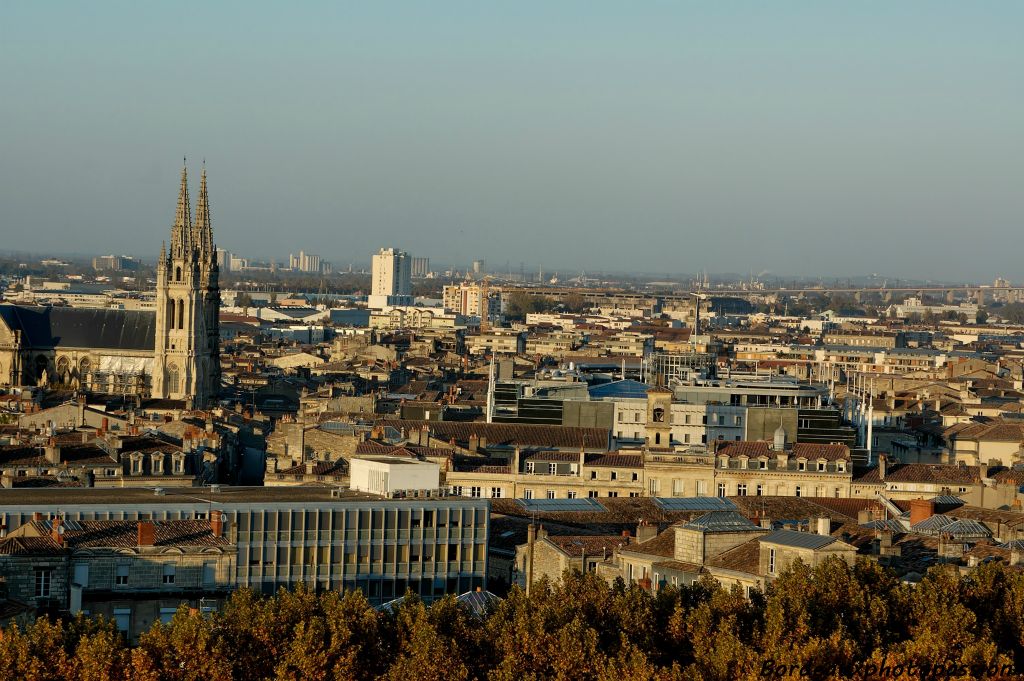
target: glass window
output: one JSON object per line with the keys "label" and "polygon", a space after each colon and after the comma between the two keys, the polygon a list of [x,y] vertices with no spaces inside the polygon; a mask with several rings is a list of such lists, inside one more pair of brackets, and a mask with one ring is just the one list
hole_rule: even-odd
{"label": "glass window", "polygon": [[40,598],[48,598],[51,592],[52,574],[52,569],[46,568],[37,568],[35,571],[35,597]]}
{"label": "glass window", "polygon": [[167,563],[163,564],[163,584],[168,585],[174,584],[175,580],[175,565]]}
{"label": "glass window", "polygon": [[117,565],[116,568],[115,581],[115,585],[123,586],[128,584],[129,566],[127,565]]}

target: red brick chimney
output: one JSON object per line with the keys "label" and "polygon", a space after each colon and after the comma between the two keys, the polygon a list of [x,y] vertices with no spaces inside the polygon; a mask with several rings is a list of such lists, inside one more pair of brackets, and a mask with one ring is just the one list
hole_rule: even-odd
{"label": "red brick chimney", "polygon": [[63,523],[61,518],[57,517],[52,520],[51,527],[51,539],[60,546],[64,546],[64,538],[62,528]]}
{"label": "red brick chimney", "polygon": [[152,522],[139,520],[137,526],[137,545],[141,547],[146,546],[153,546],[155,543],[155,526]]}
{"label": "red brick chimney", "polygon": [[910,524],[913,526],[933,516],[934,514],[934,502],[930,500],[918,499],[910,500]]}
{"label": "red brick chimney", "polygon": [[210,525],[211,533],[216,537],[223,537],[223,518],[222,511],[218,510],[212,510],[210,514]]}

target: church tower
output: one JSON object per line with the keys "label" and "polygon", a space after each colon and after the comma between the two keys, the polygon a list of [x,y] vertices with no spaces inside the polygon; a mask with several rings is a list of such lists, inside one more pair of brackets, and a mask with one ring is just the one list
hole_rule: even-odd
{"label": "church tower", "polygon": [[195,408],[204,408],[217,397],[220,385],[219,340],[219,274],[215,248],[213,244],[205,168],[203,168],[195,217],[193,222],[188,190],[187,171],[183,166],[177,206],[169,250],[162,246],[156,273],[157,301],[155,355],[152,385],[153,397],[186,400]]}

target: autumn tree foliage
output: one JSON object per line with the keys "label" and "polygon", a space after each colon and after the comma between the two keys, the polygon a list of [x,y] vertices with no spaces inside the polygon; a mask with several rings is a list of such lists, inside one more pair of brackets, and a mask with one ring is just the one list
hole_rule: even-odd
{"label": "autumn tree foliage", "polygon": [[594,575],[568,571],[557,585],[543,580],[527,595],[516,588],[487,614],[473,613],[450,596],[428,606],[411,594],[388,612],[377,612],[359,592],[282,591],[270,598],[242,589],[218,613],[200,614],[183,606],[168,624],[156,624],[130,645],[110,622],[86,619],[40,620],[23,630],[10,626],[0,638],[0,679],[118,681],[221,681],[251,679],[297,680],[442,679],[499,681],[557,679],[613,681],[793,678],[1017,678],[1014,670],[1024,670],[1024,572],[996,564],[985,565],[966,577],[948,568],[934,568],[919,585],[904,585],[891,572],[865,559],[852,566],[833,559],[813,569],[798,562],[764,593],[724,589],[709,577],[683,588],[664,588],[653,594],[621,582],[609,585]]}

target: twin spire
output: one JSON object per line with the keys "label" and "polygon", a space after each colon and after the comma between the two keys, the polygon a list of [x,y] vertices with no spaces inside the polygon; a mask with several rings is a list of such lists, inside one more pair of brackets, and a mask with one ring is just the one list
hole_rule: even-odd
{"label": "twin spire", "polygon": [[212,226],[208,199],[205,166],[204,162],[201,174],[200,188],[194,223],[191,216],[191,207],[188,189],[187,166],[183,166],[179,193],[171,239],[171,254],[178,257],[189,256],[195,251],[209,259],[215,257],[212,238]]}

